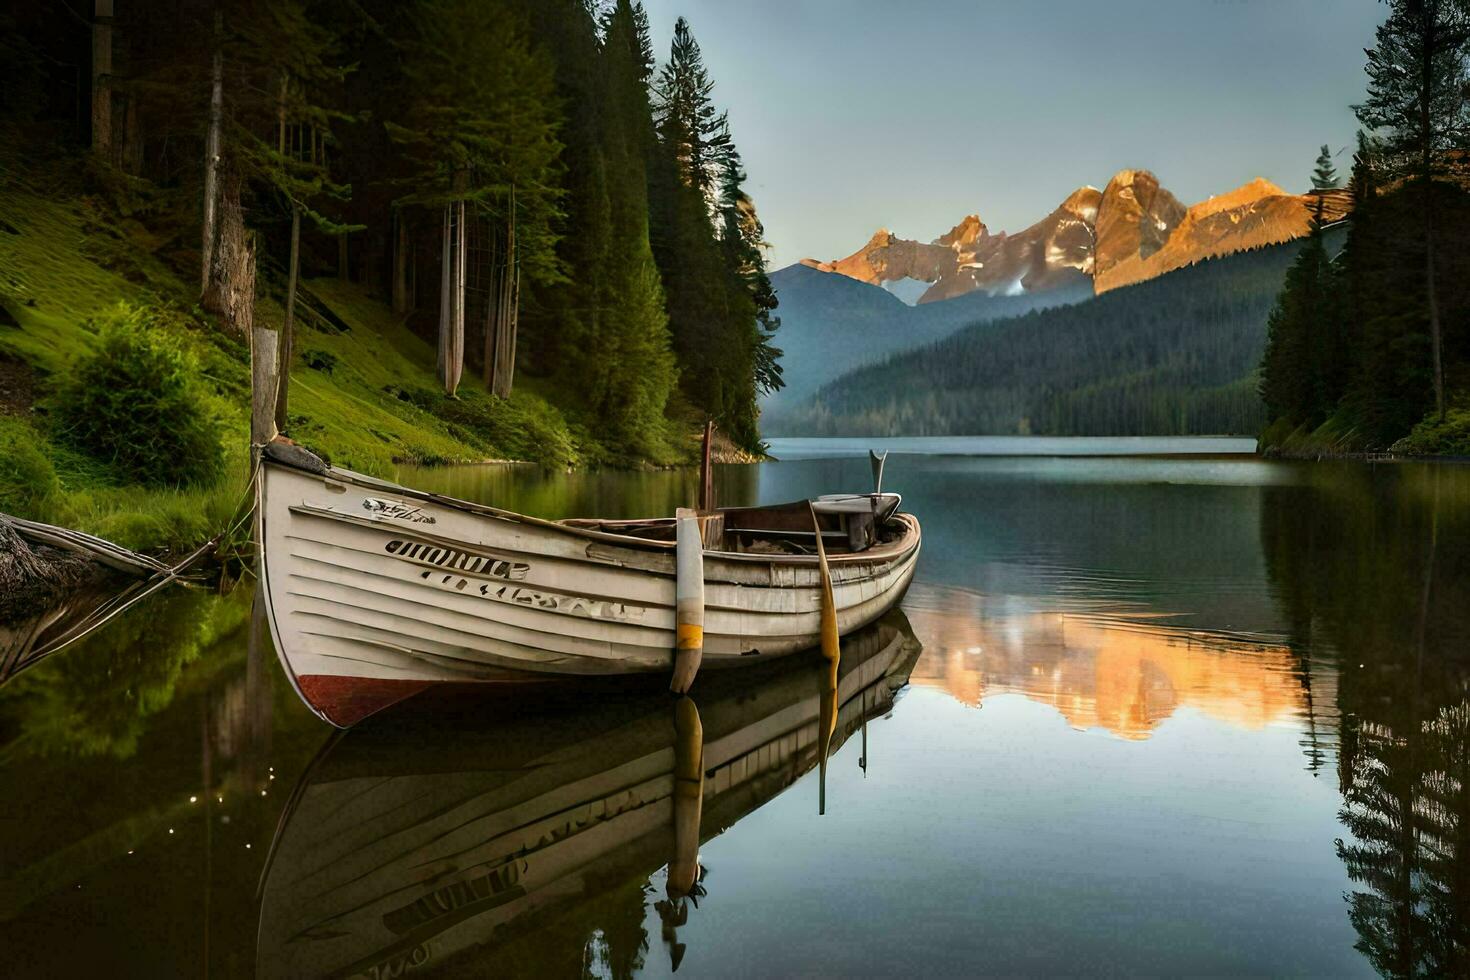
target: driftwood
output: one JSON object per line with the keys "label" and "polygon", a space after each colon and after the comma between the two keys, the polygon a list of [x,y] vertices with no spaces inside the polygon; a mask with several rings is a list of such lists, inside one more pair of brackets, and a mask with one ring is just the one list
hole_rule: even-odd
{"label": "driftwood", "polygon": [[115,576],[116,572],[76,551],[26,542],[7,519],[0,517],[0,624],[18,622],[35,614],[37,610],[53,604],[69,593],[105,582]]}
{"label": "driftwood", "polygon": [[64,528],[0,515],[0,684],[92,632],[143,599],[170,585],[217,547],[218,538],[209,541],[173,567],[94,536]]}

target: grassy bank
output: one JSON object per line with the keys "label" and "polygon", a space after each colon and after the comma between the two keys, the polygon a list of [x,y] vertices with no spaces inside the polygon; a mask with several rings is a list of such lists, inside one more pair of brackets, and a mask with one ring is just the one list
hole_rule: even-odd
{"label": "grassy bank", "polygon": [[[241,496],[247,475],[249,353],[244,341],[229,337],[194,303],[198,290],[184,236],[150,226],[147,199],[135,200],[76,163],[58,162],[28,173],[0,165],[0,510],[80,528],[135,548],[183,548],[220,530]],[[574,400],[534,379],[520,379],[511,399],[493,399],[478,380],[468,376],[454,399],[443,397],[435,380],[433,346],[416,336],[381,302],[355,283],[309,278],[304,283],[290,387],[288,435],[339,465],[382,476],[398,461],[440,463],[518,458],[556,466],[661,465],[690,461],[692,428],[672,425],[650,455],[634,459],[596,438],[595,420],[577,417]],[[189,486],[142,486],[119,474],[113,462],[79,448],[64,420],[64,383],[97,346],[104,325],[120,311],[141,311],[152,330],[163,331],[197,366],[209,413],[219,425],[225,450],[224,476]],[[278,285],[263,269],[255,313],[257,321],[278,327],[283,317]]]}

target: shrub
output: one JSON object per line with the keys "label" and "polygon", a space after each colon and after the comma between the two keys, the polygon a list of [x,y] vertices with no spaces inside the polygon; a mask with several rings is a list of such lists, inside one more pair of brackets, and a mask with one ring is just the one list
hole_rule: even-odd
{"label": "shrub", "polygon": [[38,444],[40,440],[29,427],[17,421],[0,418],[0,511],[32,519],[45,519],[60,490],[59,482],[53,465]]}
{"label": "shrub", "polygon": [[1470,456],[1470,409],[1449,409],[1444,422],[1440,422],[1437,415],[1432,414],[1417,424],[1409,435],[1391,447],[1393,451],[1407,455]]}
{"label": "shrub", "polygon": [[63,436],[80,450],[108,463],[121,480],[157,486],[201,485],[216,481],[223,469],[222,425],[213,409],[213,397],[200,382],[199,363],[163,312],[121,304],[101,319],[96,350],[79,358],[58,394],[57,409]]}

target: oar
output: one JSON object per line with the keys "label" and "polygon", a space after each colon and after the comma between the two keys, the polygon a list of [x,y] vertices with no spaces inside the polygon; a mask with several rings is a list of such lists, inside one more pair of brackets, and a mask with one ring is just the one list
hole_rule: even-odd
{"label": "oar", "polygon": [[819,761],[819,815],[825,813],[825,786],[828,755],[837,720],[837,678],[840,661],[840,643],[830,570],[823,541],[822,529],[817,514],[809,502],[816,538],[820,584],[820,635],[822,656],[826,662],[822,695],[819,707],[820,716]]}

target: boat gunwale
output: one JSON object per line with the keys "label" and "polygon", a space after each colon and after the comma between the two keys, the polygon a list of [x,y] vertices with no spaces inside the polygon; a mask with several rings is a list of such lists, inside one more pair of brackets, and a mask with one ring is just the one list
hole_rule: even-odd
{"label": "boat gunwale", "polygon": [[[419,490],[351,471],[327,467],[320,473],[267,456],[262,457],[262,468],[279,467],[302,475],[359,487],[390,492],[472,515],[551,530],[606,544],[619,545],[635,550],[673,554],[675,542],[605,532],[522,514],[428,491]],[[862,551],[827,555],[827,564],[849,564],[863,562],[896,563],[921,544],[922,533],[918,520],[908,513],[896,512],[888,519],[903,525],[903,532],[893,539]],[[705,549],[705,557],[724,561],[753,562],[816,567],[819,563],[818,555],[757,554]],[[794,501],[766,508],[726,508],[715,512],[770,509],[810,502]],[[398,525],[374,522],[374,526],[397,529]],[[650,519],[633,519],[640,524]]]}

